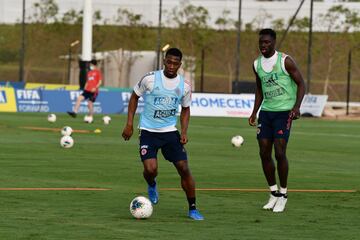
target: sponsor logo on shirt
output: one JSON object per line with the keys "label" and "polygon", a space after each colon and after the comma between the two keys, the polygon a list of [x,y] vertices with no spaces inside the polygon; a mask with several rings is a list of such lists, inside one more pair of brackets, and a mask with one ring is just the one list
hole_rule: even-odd
{"label": "sponsor logo on shirt", "polygon": [[173,116],[175,116],[176,112],[176,109],[171,109],[169,110],[157,110],[154,112],[154,116],[152,117],[157,118],[165,118]]}

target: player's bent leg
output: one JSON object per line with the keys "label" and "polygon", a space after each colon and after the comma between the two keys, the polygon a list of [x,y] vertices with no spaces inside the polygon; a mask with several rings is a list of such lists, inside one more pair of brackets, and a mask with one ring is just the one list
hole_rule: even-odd
{"label": "player's bent leg", "polygon": [[174,164],[181,178],[181,185],[186,194],[187,198],[191,198],[195,197],[195,182],[192,176],[186,160],[180,160],[182,161],[178,161],[175,163]]}
{"label": "player's bent leg", "polygon": [[77,99],[75,106],[73,110],[74,113],[77,113],[79,109],[81,102],[86,98],[82,95],[80,95]]}
{"label": "player's bent leg", "polygon": [[143,161],[144,170],[143,173],[144,178],[146,181],[148,185],[148,195],[150,200],[153,204],[157,204],[159,200],[159,195],[157,189],[156,181],[155,179],[157,175],[157,159],[153,158],[152,159],[148,159]]}
{"label": "player's bent leg", "polygon": [[189,210],[188,215],[191,219],[196,220],[204,220],[204,218],[197,208],[196,207],[195,185],[195,182],[188,166],[188,164],[187,160],[182,160],[174,163],[175,166],[181,178],[181,185],[186,194],[189,206]]}
{"label": "player's bent leg", "polygon": [[93,116],[94,112],[93,107],[93,101],[89,100],[88,101],[88,106],[89,112],[89,116]]}

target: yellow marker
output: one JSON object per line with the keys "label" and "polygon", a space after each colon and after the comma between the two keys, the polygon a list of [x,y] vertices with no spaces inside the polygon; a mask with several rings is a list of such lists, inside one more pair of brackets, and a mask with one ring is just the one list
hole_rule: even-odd
{"label": "yellow marker", "polygon": [[94,133],[101,133],[101,130],[100,129],[96,129],[95,128]]}

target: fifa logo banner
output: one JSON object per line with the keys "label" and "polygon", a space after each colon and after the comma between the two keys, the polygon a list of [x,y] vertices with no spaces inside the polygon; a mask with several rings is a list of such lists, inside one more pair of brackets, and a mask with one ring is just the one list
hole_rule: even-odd
{"label": "fifa logo banner", "polygon": [[0,88],[0,112],[16,112],[17,110],[16,104],[15,93],[13,88],[9,88],[5,87],[6,88]]}

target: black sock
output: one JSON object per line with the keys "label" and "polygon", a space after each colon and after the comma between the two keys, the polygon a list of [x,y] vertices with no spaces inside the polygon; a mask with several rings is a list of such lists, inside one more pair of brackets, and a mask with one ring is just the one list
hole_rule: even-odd
{"label": "black sock", "polygon": [[271,195],[272,195],[276,197],[281,197],[282,195],[277,191],[271,191]]}
{"label": "black sock", "polygon": [[189,210],[196,210],[196,198],[195,197],[193,198],[187,198],[189,206]]}
{"label": "black sock", "polygon": [[153,182],[149,184],[149,183],[147,184],[151,187],[155,187],[156,185],[156,181],[153,181]]}

